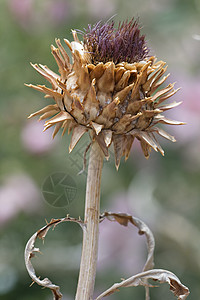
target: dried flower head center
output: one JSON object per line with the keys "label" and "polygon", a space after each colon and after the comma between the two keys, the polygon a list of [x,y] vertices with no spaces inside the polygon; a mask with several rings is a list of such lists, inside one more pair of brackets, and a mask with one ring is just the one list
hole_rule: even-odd
{"label": "dried flower head center", "polygon": [[84,39],[84,46],[86,50],[90,53],[92,59],[92,63],[96,65],[99,61],[105,63],[112,60],[116,64],[122,62],[127,62],[131,63],[140,61],[144,59],[148,56],[149,50],[146,45],[145,36],[141,35],[139,25],[137,20],[132,19],[130,22],[126,21],[119,24],[117,28],[114,27],[114,21],[103,24],[99,22],[93,26],[89,25],[88,26],[83,35]]}
{"label": "dried flower head center", "polygon": [[[114,66],[114,70],[113,75],[109,74],[105,77],[103,89],[107,89],[107,84],[109,90],[112,85],[112,81],[117,82],[118,72],[123,72],[124,76],[122,76],[120,81],[118,84],[114,84],[113,88],[110,92],[106,91],[105,92],[100,90],[98,84],[96,84],[96,80],[93,80],[93,86],[92,86],[95,97],[99,104],[96,107],[96,111],[94,120],[99,117],[99,123],[103,126],[102,130],[112,129],[115,134],[121,134],[118,124],[121,118],[125,116],[125,118],[132,117],[132,120],[127,128],[124,128],[124,133],[136,128],[136,129],[145,130],[152,122],[154,113],[145,114],[146,111],[154,111],[154,103],[146,95],[148,94],[140,87],[135,101],[132,101],[132,90],[130,90],[137,82],[137,74],[140,73],[137,69],[138,67],[138,63],[131,64],[123,63]],[[70,96],[75,99],[77,109],[81,109],[88,100],[87,98],[90,91],[86,90],[88,92],[84,93],[82,91],[76,88],[71,91]],[[74,110],[68,110],[64,104],[65,110],[79,123],[90,128],[94,128],[91,124],[91,113],[85,109],[81,117],[77,119],[76,112],[74,115]],[[95,70],[103,66],[105,69],[104,74],[110,67],[110,63],[103,65],[100,63],[94,69],[94,65],[86,65],[91,81]],[[102,113],[105,107],[109,108],[111,106],[108,117],[111,122],[104,121],[102,117]],[[139,70],[142,64],[146,65],[146,61],[139,63]],[[66,104],[65,95],[63,99]],[[132,116],[138,116],[135,118]],[[94,111],[95,107],[93,107]]]}

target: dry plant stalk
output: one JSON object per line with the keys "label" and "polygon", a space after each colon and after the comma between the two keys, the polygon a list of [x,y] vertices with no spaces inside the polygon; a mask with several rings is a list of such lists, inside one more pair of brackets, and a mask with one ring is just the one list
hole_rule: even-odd
{"label": "dry plant stalk", "polygon": [[[40,115],[40,120],[48,119],[45,123],[45,130],[55,125],[53,137],[63,128],[62,135],[67,131],[72,133],[69,151],[70,153],[83,135],[88,132],[91,139],[91,146],[87,181],[84,223],[72,219],[81,225],[84,230],[83,235],[83,245],[79,278],[76,296],[76,300],[92,300],[95,280],[98,244],[101,175],[104,157],[109,158],[109,148],[113,143],[115,158],[115,165],[118,170],[122,156],[128,159],[134,139],[138,139],[145,157],[149,158],[151,148],[164,155],[164,151],[156,138],[157,134],[175,143],[175,138],[157,125],[161,124],[176,125],[183,125],[183,122],[167,119],[162,113],[179,105],[182,102],[173,102],[169,104],[163,104],[164,101],[172,96],[178,91],[174,89],[174,84],[163,85],[170,74],[164,76],[167,69],[166,63],[149,56],[149,50],[146,44],[144,35],[141,34],[138,22],[133,19],[119,24],[117,28],[114,27],[114,21],[110,21],[103,24],[99,22],[93,26],[89,25],[83,32],[78,32],[83,35],[83,43],[79,39],[76,31],[72,31],[74,41],[64,40],[72,55],[73,63],[71,64],[67,53],[59,39],[55,39],[58,48],[51,47],[53,55],[57,63],[60,75],[56,74],[45,65],[31,64],[35,69],[50,82],[51,88],[41,85],[26,85],[45,94],[45,98],[53,97],[55,104],[49,105],[30,115],[29,118]],[[112,221],[116,221],[122,225],[133,224],[139,228],[139,233],[146,235],[148,248],[148,257],[142,272],[114,285],[99,296],[98,300],[116,291],[119,287],[144,285],[146,290],[146,300],[150,299],[148,279],[152,278],[161,282],[168,282],[175,296],[180,300],[186,299],[189,291],[179,280],[175,275],[168,271],[153,269],[154,238],[147,226],[141,221],[125,214],[105,213],[100,218],[101,222],[105,217]],[[42,281],[36,277],[35,272],[30,261],[35,251],[34,244],[37,237],[44,237],[50,227],[64,221],[73,221],[67,218],[52,221],[39,231],[29,240],[25,252],[26,267],[33,280],[39,284],[50,288],[54,295],[54,299],[61,299],[59,288],[46,279]]]}
{"label": "dry plant stalk", "polygon": [[86,225],[86,229],[83,233],[83,240],[82,253],[78,285],[76,296],[76,300],[80,299],[85,300],[92,299],[93,295],[95,281],[98,250],[99,225],[100,205],[100,196],[101,176],[103,164],[103,153],[98,144],[94,142],[91,149],[90,154],[88,169],[87,181],[86,192],[85,213],[85,217],[84,222]]}

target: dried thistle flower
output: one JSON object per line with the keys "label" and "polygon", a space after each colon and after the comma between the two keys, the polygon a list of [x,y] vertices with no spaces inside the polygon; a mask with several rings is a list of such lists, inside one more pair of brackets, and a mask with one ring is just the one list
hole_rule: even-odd
{"label": "dried thistle flower", "polygon": [[33,256],[33,252],[38,251],[33,245],[37,237],[44,238],[50,227],[65,221],[75,221],[83,227],[83,243],[78,284],[75,299],[80,300],[93,299],[97,259],[99,226],[99,222],[106,217],[111,221],[116,221],[120,224],[126,226],[130,222],[139,228],[139,234],[146,234],[148,247],[148,257],[142,272],[114,285],[99,296],[96,300],[111,294],[121,287],[136,286],[140,283],[145,286],[146,294],[145,298],[150,300],[148,278],[170,283],[170,288],[179,299],[186,299],[189,293],[188,288],[182,285],[178,278],[169,271],[158,269],[150,270],[153,266],[154,239],[150,230],[138,219],[125,214],[105,213],[100,216],[100,195],[101,177],[104,157],[109,158],[108,150],[112,142],[114,146],[116,167],[119,167],[121,156],[128,158],[134,138],[139,140],[145,156],[148,159],[151,147],[164,155],[164,151],[156,140],[155,133],[175,142],[175,138],[156,126],[159,123],[179,125],[184,123],[167,119],[161,114],[166,110],[173,108],[180,104],[175,102],[167,105],[161,105],[165,100],[176,93],[173,83],[165,87],[161,87],[169,75],[163,76],[167,68],[163,61],[156,62],[156,57],[150,57],[144,37],[140,33],[138,22],[133,19],[130,22],[126,21],[114,28],[114,22],[100,23],[90,26],[83,32],[83,42],[79,41],[76,31],[72,31],[74,42],[65,41],[72,54],[74,64],[71,64],[68,56],[60,41],[56,39],[57,49],[52,45],[52,53],[58,65],[60,75],[56,74],[46,66],[36,64],[32,66],[51,83],[52,88],[40,85],[27,85],[46,94],[45,98],[53,97],[56,104],[47,106],[33,114],[29,117],[41,115],[40,120],[50,118],[45,123],[45,130],[55,125],[53,136],[63,127],[63,133],[73,131],[69,148],[70,153],[84,133],[89,131],[92,141],[92,145],[89,159],[86,192],[84,222],[72,218],[54,219],[38,231],[29,239],[25,251],[25,260],[27,269],[34,282],[51,289],[55,299],[62,299],[59,287],[53,284],[46,278],[42,280],[36,276],[30,260]]}
{"label": "dried thistle flower", "polygon": [[60,75],[53,72],[47,66],[34,64],[33,67],[51,83],[52,89],[42,85],[27,85],[46,94],[45,98],[53,97],[56,104],[47,106],[29,116],[41,115],[40,120],[52,117],[45,122],[45,130],[55,125],[54,137],[62,127],[63,133],[73,131],[69,148],[70,153],[84,133],[88,131],[93,141],[96,140],[101,148],[106,158],[109,157],[108,149],[113,142],[114,147],[116,168],[119,167],[121,157],[124,156],[127,161],[135,137],[139,140],[145,157],[149,158],[151,148],[165,155],[163,150],[155,137],[155,133],[173,142],[175,138],[155,125],[161,123],[175,125],[180,125],[184,123],[165,118],[161,113],[177,106],[182,102],[161,105],[164,101],[176,93],[173,83],[163,88],[162,85],[170,75],[163,76],[167,68],[165,62],[161,61],[157,62],[155,57],[149,57],[149,50],[146,45],[145,38],[141,35],[138,21],[130,20],[118,25],[118,29],[114,29],[114,22],[102,24],[101,22],[87,28],[83,33],[83,42],[79,41],[76,31],[72,31],[74,40],[71,44],[68,40],[64,40],[72,54],[74,64],[71,64],[68,56],[59,39],[55,39],[58,48],[51,47],[53,55],[58,65]]}

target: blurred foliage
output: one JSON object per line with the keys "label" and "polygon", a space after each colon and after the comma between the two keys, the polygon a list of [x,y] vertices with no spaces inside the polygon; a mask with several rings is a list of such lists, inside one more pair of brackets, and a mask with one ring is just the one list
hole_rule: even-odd
{"label": "blurred foliage", "polygon": [[[68,154],[69,139],[66,134],[62,139],[59,135],[53,143],[49,142],[48,150],[42,146],[41,136],[33,134],[30,127],[30,137],[33,136],[33,147],[24,133],[28,126],[27,116],[32,112],[43,107],[42,101],[49,101],[36,92],[25,87],[23,83],[46,83],[30,66],[29,61],[46,64],[57,72],[56,66],[50,52],[50,44],[54,43],[55,37],[71,39],[71,28],[80,29],[87,26],[88,22],[95,22],[101,19],[108,20],[114,13],[116,21],[139,16],[153,54],[166,61],[173,79],[177,80],[177,86],[182,85],[182,91],[176,98],[181,97],[191,105],[190,109],[176,110],[180,120],[188,116],[190,127],[182,127],[177,133],[179,138],[176,145],[163,142],[166,153],[165,158],[160,157],[158,153],[153,153],[148,161],[144,159],[136,143],[127,164],[122,163],[117,173],[114,167],[112,152],[110,162],[105,162],[102,180],[102,210],[119,210],[135,214],[149,224],[156,236],[156,267],[169,269],[181,278],[182,282],[191,289],[191,299],[198,299],[200,275],[200,166],[199,151],[200,147],[198,123],[194,123],[200,116],[199,92],[198,87],[200,75],[200,31],[200,4],[198,0],[140,0],[112,0],[106,1],[84,0],[42,0],[1,0],[0,5],[0,107],[1,114],[0,123],[0,135],[1,142],[0,153],[0,202],[1,206],[0,223],[0,296],[1,300],[18,299],[51,299],[50,292],[35,285],[29,289],[30,280],[24,266],[23,251],[28,238],[48,220],[68,214],[75,217],[83,216],[86,175],[76,176],[82,167],[82,154],[88,140],[87,136],[78,144],[72,154]],[[44,244],[37,242],[44,255],[37,257],[34,261],[38,275],[49,277],[52,281],[60,285],[66,300],[73,299],[76,287],[81,249],[81,232],[77,225],[63,224],[48,234]],[[97,276],[96,289],[100,293],[114,282],[135,273],[135,261],[144,261],[146,253],[144,243],[134,255],[134,249],[129,249],[130,260],[134,264],[125,269],[127,255],[124,255],[124,263],[118,264],[121,253],[127,242],[121,237],[121,249],[112,248],[109,256],[103,258],[100,253],[99,272]],[[57,171],[66,173],[73,177],[77,186],[77,198],[66,208],[54,208],[44,201],[40,192],[43,181],[50,174]],[[124,290],[108,299],[143,299],[144,295],[143,287]],[[152,299],[161,299],[168,300],[174,298],[166,285],[151,290]],[[105,243],[100,232],[100,244],[103,248],[109,244],[109,234]],[[120,241],[117,230],[110,237]],[[141,238],[135,235],[132,246],[137,244]],[[31,191],[27,182],[24,177],[31,182]],[[193,82],[197,82],[196,91]]]}

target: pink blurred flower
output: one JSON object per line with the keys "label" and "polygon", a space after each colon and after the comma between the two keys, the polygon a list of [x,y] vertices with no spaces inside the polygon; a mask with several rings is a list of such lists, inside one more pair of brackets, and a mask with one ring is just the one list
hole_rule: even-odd
{"label": "pink blurred flower", "polygon": [[51,1],[53,2],[49,5],[49,13],[51,21],[57,23],[62,23],[60,22],[66,21],[66,20],[70,13],[70,3],[68,1],[64,0],[59,0],[55,1]]}
{"label": "pink blurred flower", "polygon": [[[115,222],[106,221],[100,224],[99,255],[99,266],[100,271],[105,271],[113,266],[122,272],[122,276],[132,275],[142,271],[146,258],[146,240],[144,235],[138,235],[138,230],[135,226],[131,226],[131,223],[127,228]],[[154,232],[158,226],[157,222],[160,220],[161,212],[162,208],[154,196],[154,193],[157,182],[155,177],[152,173],[152,168],[143,168],[141,172],[137,173],[129,187],[128,190],[114,195],[107,202],[111,206],[106,211],[126,213],[142,220]]]}
{"label": "pink blurred flower", "polygon": [[40,209],[40,191],[36,186],[33,180],[25,174],[21,174],[19,175],[14,175],[7,178],[2,186],[0,186],[0,203],[1,207],[0,214],[0,224],[3,224],[14,218],[18,213],[22,212],[30,214],[30,213],[35,212]]}
{"label": "pink blurred flower", "polygon": [[32,12],[33,0],[12,0],[8,1],[11,12],[13,12],[19,21],[24,19],[27,22],[30,17]]}
{"label": "pink blurred flower", "polygon": [[100,0],[102,1],[96,0],[87,0],[88,8],[88,12],[94,17],[99,19],[100,18],[105,17],[109,17],[113,15],[115,13],[116,9],[116,2],[113,0]]}
{"label": "pink blurred flower", "polygon": [[56,0],[58,1],[50,0],[42,0],[44,1],[36,0],[8,0],[8,6],[12,14],[15,19],[23,29],[27,30],[38,30],[38,28],[42,29],[42,28],[56,25],[66,20],[70,15],[70,2],[65,0]]}
{"label": "pink blurred flower", "polygon": [[30,153],[34,154],[39,155],[51,150],[55,142],[52,137],[52,132],[53,130],[51,128],[43,133],[44,126],[44,122],[42,121],[39,122],[35,120],[28,120],[26,124],[22,131],[21,138],[22,138],[22,142],[24,146]]}
{"label": "pink blurred flower", "polygon": [[[138,231],[136,227],[130,225],[127,227],[120,225],[116,222],[111,222],[105,219],[100,225],[100,232],[98,262],[98,267],[101,271],[105,271],[114,267],[121,271],[123,276],[128,275],[134,274],[141,271],[144,265],[145,261],[145,238],[138,235]],[[127,195],[125,194],[118,195],[113,196],[113,201],[111,198],[109,202],[111,204],[110,211],[117,212],[121,212],[131,214],[130,210],[128,207]]]}

